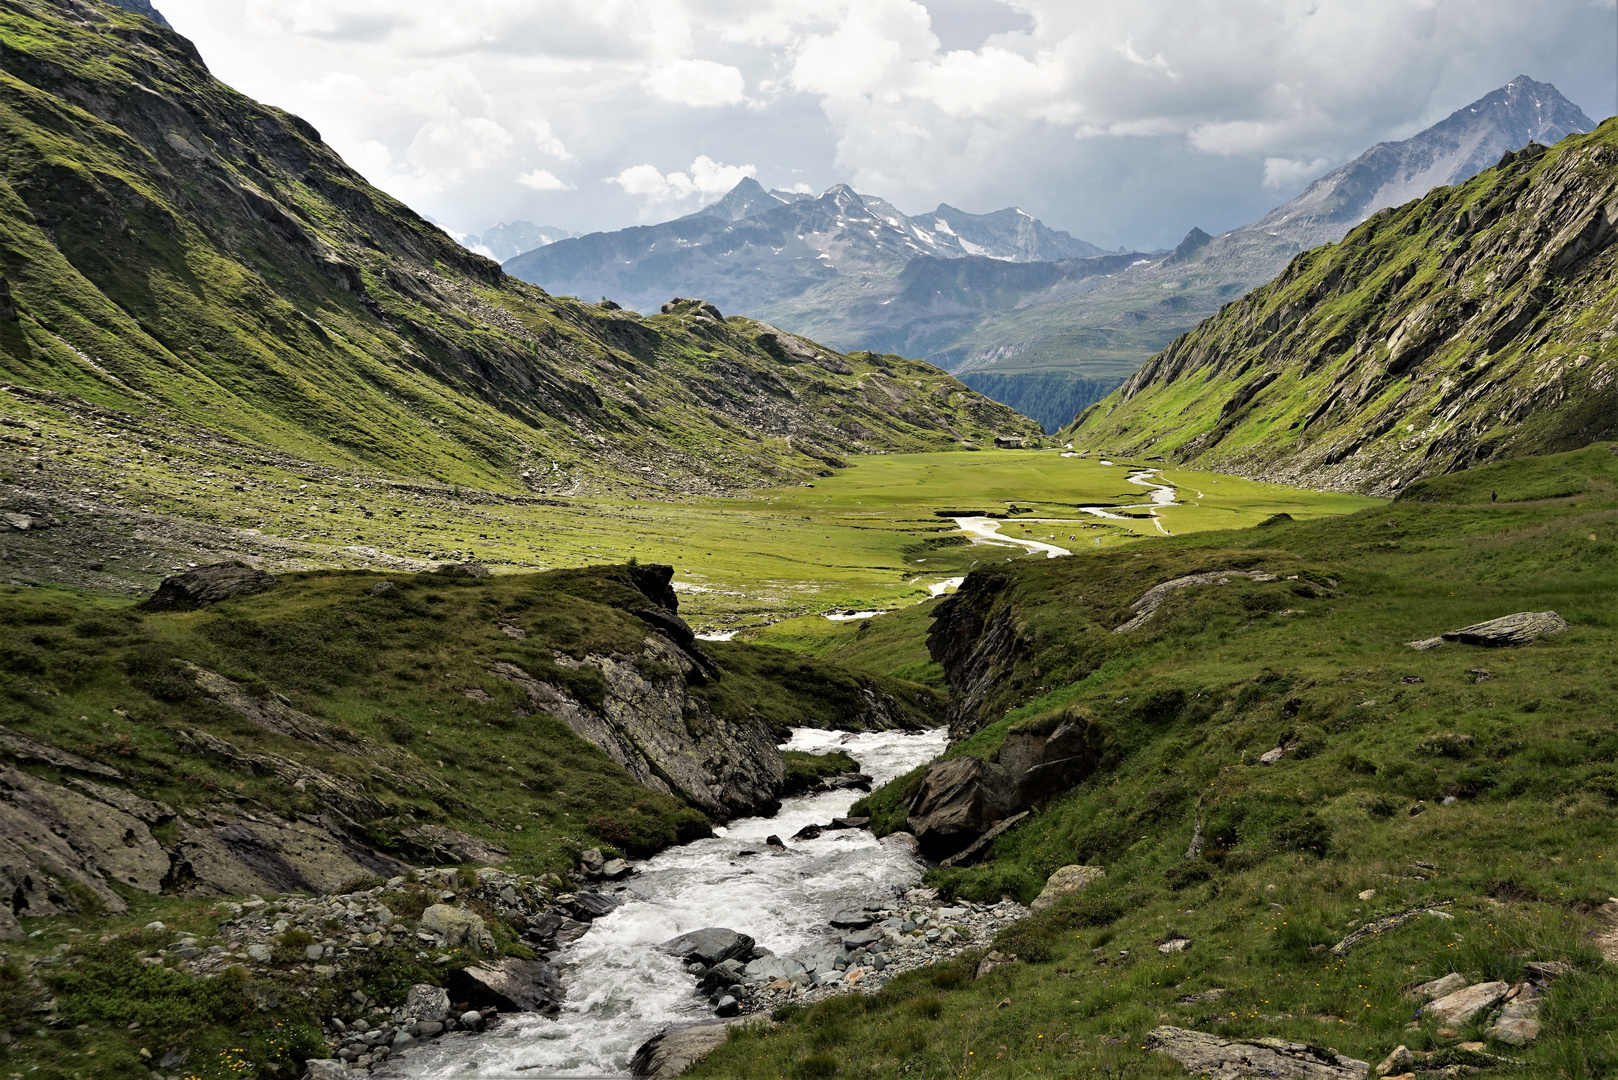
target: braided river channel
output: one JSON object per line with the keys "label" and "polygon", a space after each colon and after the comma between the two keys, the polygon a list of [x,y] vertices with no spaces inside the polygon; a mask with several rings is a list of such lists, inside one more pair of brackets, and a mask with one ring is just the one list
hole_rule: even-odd
{"label": "braided river channel", "polygon": [[[656,950],[659,944],[691,930],[721,926],[749,935],[780,957],[831,943],[835,934],[827,920],[834,911],[896,896],[920,878],[924,865],[900,844],[877,841],[867,830],[832,830],[813,840],[790,840],[802,827],[845,815],[863,792],[840,790],[786,799],[775,817],[739,819],[715,830],[716,836],[670,849],[636,865],[620,907],[600,919],[556,958],[568,995],[557,1019],[512,1014],[487,1033],[446,1038],[397,1062],[406,1077],[537,1080],[545,1078],[628,1077],[630,1058],[641,1044],[668,1025],[710,1019],[712,1011],[679,960]],[[846,733],[798,729],[784,750],[845,750],[877,786],[936,757],[945,747],[946,731]],[[772,834],[787,842],[785,851],[764,844]]]}

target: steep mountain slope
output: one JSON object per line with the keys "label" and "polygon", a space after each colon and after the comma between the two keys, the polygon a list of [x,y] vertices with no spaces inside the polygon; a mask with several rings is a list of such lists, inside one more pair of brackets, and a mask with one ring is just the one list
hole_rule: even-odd
{"label": "steep mountain slope", "polygon": [[674,221],[587,236],[553,244],[508,261],[506,271],[554,292],[588,297],[604,295],[635,309],[651,310],[669,295],[702,295],[721,305],[768,318],[785,309],[778,306],[816,286],[860,292],[893,278],[914,257],[962,258],[974,255],[1016,261],[1044,261],[1101,255],[1098,248],[1047,227],[1018,209],[976,216],[942,204],[934,213],[907,217],[885,200],[839,185],[814,198],[769,191],[749,178],[707,209]]}
{"label": "steep mountain slope", "polygon": [[1087,445],[1162,455],[1207,467],[1322,486],[1392,493],[1416,479],[1496,459],[1569,449],[1618,432],[1618,128],[1614,118],[1589,135],[1570,136],[1550,150],[1534,145],[1460,186],[1437,189],[1421,200],[1376,214],[1343,240],[1298,256],[1274,282],[1226,308],[1141,368],[1114,397],[1080,417],[1071,435]]}
{"label": "steep mountain slope", "polygon": [[[850,348],[895,339],[892,327],[913,327],[926,333],[925,347],[910,350],[962,376],[975,372],[1041,376],[1047,382],[1068,371],[1067,380],[1122,378],[1173,339],[1230,300],[1274,278],[1297,252],[1339,238],[1371,213],[1420,196],[1436,185],[1459,183],[1529,143],[1553,144],[1571,133],[1592,131],[1594,122],[1550,85],[1523,76],[1461,109],[1443,121],[1402,142],[1382,143],[1314,183],[1301,195],[1252,224],[1214,238],[1197,228],[1166,258],[1136,258],[1129,269],[1075,282],[1004,291],[980,311],[959,312],[937,331],[929,330],[933,312],[890,290],[837,297],[844,304],[882,312],[867,324],[829,322],[815,310],[828,295],[820,287],[803,295],[787,310],[770,310],[771,321]],[[1038,398],[1026,391],[996,398],[1027,411]]]}
{"label": "steep mountain slope", "polygon": [[[813,474],[827,455],[943,447],[1028,423],[925,365],[897,359],[846,358],[693,303],[651,318],[552,297],[507,275],[363,180],[297,118],[251,101],[212,78],[190,42],[144,18],[97,0],[0,2],[0,207],[0,259],[11,288],[0,325],[0,373],[19,388],[72,395],[130,415],[175,418],[235,441],[333,464],[508,490],[568,468],[587,483],[735,486]],[[906,420],[857,391],[872,381],[895,377],[919,383],[926,396]]]}

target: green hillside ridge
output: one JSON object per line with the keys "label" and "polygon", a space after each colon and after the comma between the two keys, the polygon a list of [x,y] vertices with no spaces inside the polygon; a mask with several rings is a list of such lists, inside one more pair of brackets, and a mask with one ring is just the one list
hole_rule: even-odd
{"label": "green hillside ridge", "polygon": [[1420,478],[1504,458],[1569,450],[1618,432],[1618,348],[1611,329],[1618,314],[1613,196],[1618,192],[1618,123],[1615,118],[1588,135],[1570,135],[1552,148],[1530,147],[1469,181],[1373,216],[1342,240],[1298,255],[1281,275],[1179,339],[1061,434],[1080,445],[1136,454],[1150,453],[1211,469],[1318,487],[1392,494]]}
{"label": "green hillside ridge", "polygon": [[[985,863],[928,875],[947,897],[1032,900],[1058,866],[1097,864],[1107,876],[954,963],[904,976],[873,996],[855,995],[777,1014],[779,1026],[740,1033],[690,1074],[703,1077],[1187,1075],[1171,1058],[1145,1050],[1142,1036],[1163,1023],[1235,1038],[1273,1037],[1329,1048],[1376,1065],[1397,1045],[1436,1054],[1417,1069],[1488,1065],[1487,1075],[1618,1076],[1618,953],[1606,898],[1618,892],[1613,806],[1618,745],[1610,722],[1618,612],[1618,446],[1605,444],[1554,457],[1525,459],[1414,484],[1399,503],[1329,520],[1183,537],[1071,559],[1020,562],[977,574],[936,612],[931,649],[949,668],[958,713],[971,650],[997,650],[993,692],[963,714],[949,754],[991,756],[1010,729],[1048,730],[1056,717],[1088,722],[1095,771],[995,842]],[[1568,962],[1574,971],[1551,983],[1539,1040],[1520,1048],[1487,1040],[1488,1015],[1444,1031],[1404,991],[1445,974],[1519,982],[1530,959]],[[1517,649],[1451,644],[1419,653],[1403,643],[1524,609],[1560,611],[1571,629]],[[1278,578],[1180,589],[1137,631],[1114,633],[1145,588],[1191,572],[1263,567]],[[878,832],[900,827],[921,769],[864,800]],[[1436,909],[1335,955],[1331,949],[1356,929],[1407,910]],[[1015,634],[942,641],[964,625],[1015,626]],[[1017,960],[975,979],[977,960],[994,949]],[[1471,1038],[1522,1067],[1503,1067],[1460,1046]],[[1275,765],[1257,761],[1274,747],[1288,748]],[[1158,945],[1187,938],[1179,953]]]}
{"label": "green hillside ridge", "polygon": [[547,295],[470,252],[347,167],[302,120],[245,98],[211,77],[189,41],[139,16],[96,0],[74,7],[83,18],[38,0],[19,0],[0,10],[0,125],[8,149],[0,174],[0,263],[19,317],[0,323],[0,377],[31,390],[71,394],[101,407],[196,425],[234,441],[331,465],[516,492],[631,482],[636,488],[726,490],[772,478],[806,479],[832,458],[874,451],[941,449],[1001,433],[1038,434],[1033,425],[926,364],[871,354],[848,358],[689,302],[652,318]]}
{"label": "green hillside ridge", "polygon": [[[60,590],[0,587],[2,724],[12,732],[116,766],[132,789],[186,812],[224,799],[289,815],[322,810],[321,794],[294,791],[275,776],[246,776],[229,762],[200,760],[173,739],[180,728],[208,731],[247,749],[270,751],[359,784],[374,796],[373,816],[355,818],[382,851],[390,851],[398,829],[423,822],[451,825],[510,848],[513,870],[539,872],[571,867],[580,846],[594,846],[625,822],[633,839],[617,841],[627,851],[649,853],[692,833],[706,834],[707,820],[680,800],[644,790],[597,748],[525,702],[520,687],[489,670],[503,661],[571,689],[580,700],[599,702],[605,686],[589,666],[569,668],[555,658],[636,652],[648,625],[630,612],[648,604],[624,566],[481,578],[445,573],[388,576],[358,570],[288,574],[268,591],[185,612],[146,611],[131,602]],[[909,725],[937,724],[941,696],[920,686],[750,644],[703,643],[724,677],[693,689],[717,714],[782,732],[791,727],[831,727],[860,714],[866,688],[894,697]],[[372,774],[372,764],[351,748],[287,737],[257,727],[194,685],[190,663],[233,680],[259,699],[274,696],[355,741],[387,748],[394,780]],[[371,591],[384,579],[395,586],[379,596]],[[643,663],[651,679],[667,674]]]}

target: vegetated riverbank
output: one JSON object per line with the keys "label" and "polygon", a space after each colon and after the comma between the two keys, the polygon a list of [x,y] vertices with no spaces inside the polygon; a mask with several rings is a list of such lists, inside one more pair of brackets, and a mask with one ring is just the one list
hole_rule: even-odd
{"label": "vegetated riverbank", "polygon": [[[1256,530],[1185,537],[1084,558],[1024,560],[972,576],[956,596],[933,606],[931,652],[951,688],[952,743],[944,762],[985,778],[1018,773],[1011,751],[1067,725],[1083,767],[1078,784],[1044,792],[1025,819],[994,841],[979,864],[931,871],[925,882],[958,899],[1032,898],[1062,866],[1097,865],[1106,874],[988,943],[1017,962],[979,976],[970,959],[895,980],[878,995],[813,1005],[720,1047],[692,1076],[1022,1076],[1027,1074],[1185,1076],[1158,1027],[1201,1031],[1225,1040],[1272,1038],[1328,1049],[1374,1066],[1404,1044],[1403,1069],[1432,1075],[1519,1059],[1534,1076],[1601,1076],[1618,1069],[1612,865],[1615,742],[1608,721],[1618,609],[1618,457],[1608,445],[1452,475],[1417,484],[1396,503],[1323,523],[1278,521]],[[1494,649],[1457,639],[1422,651],[1405,644],[1520,611],[1561,613],[1568,630]],[[877,833],[904,827],[929,769],[916,769],[860,803]],[[1545,978],[1540,962],[1564,964],[1535,1005],[1536,1037],[1520,1040],[1505,994]],[[1414,988],[1449,974],[1477,990],[1475,1008],[1425,1009]],[[1157,586],[1180,581],[1141,622],[1141,599]]]}

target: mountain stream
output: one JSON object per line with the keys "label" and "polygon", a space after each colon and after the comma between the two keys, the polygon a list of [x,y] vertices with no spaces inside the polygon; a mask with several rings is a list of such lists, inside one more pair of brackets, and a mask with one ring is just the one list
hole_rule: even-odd
{"label": "mountain stream", "polygon": [[[556,959],[569,995],[557,1019],[513,1014],[488,1033],[444,1040],[401,1061],[407,1077],[464,1080],[628,1077],[628,1063],[638,1046],[668,1024],[708,1019],[712,1015],[680,961],[656,951],[657,944],[703,927],[726,927],[749,935],[781,956],[833,939],[827,919],[836,910],[891,896],[920,879],[923,865],[903,848],[878,841],[866,830],[834,830],[817,839],[789,843],[786,853],[773,853],[763,842],[771,834],[787,839],[804,826],[847,814],[862,792],[840,790],[786,799],[775,817],[742,819],[715,829],[716,836],[670,849],[636,865],[623,906],[592,923],[590,930]],[[946,731],[846,733],[797,728],[784,750],[843,750],[879,785],[937,756],[946,747]],[[748,848],[762,854],[737,857]]]}

